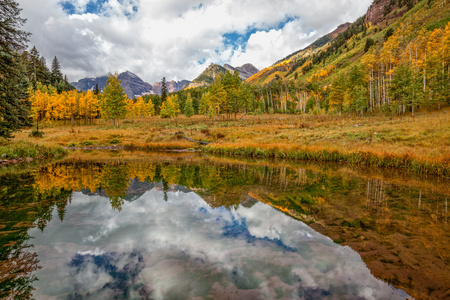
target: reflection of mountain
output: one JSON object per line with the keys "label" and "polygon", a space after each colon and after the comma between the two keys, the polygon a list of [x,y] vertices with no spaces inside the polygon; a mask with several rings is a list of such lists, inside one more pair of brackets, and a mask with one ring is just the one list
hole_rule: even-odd
{"label": "reflection of mountain", "polygon": [[[373,277],[356,252],[347,247],[336,245],[328,238],[319,234],[303,223],[295,220],[262,203],[258,203],[250,208],[239,206],[229,209],[211,207],[194,193],[169,192],[167,199],[163,199],[163,192],[152,189],[133,202],[126,203],[120,212],[111,210],[109,200],[105,197],[94,197],[90,199],[81,193],[75,193],[64,223],[56,221],[49,224],[44,234],[36,230],[31,231],[43,269],[36,273],[39,278],[34,296],[39,299],[48,299],[50,294],[54,297],[104,299],[185,299],[202,298],[208,295],[215,300],[228,295],[235,299],[261,299],[265,298],[308,299],[320,295],[343,299],[379,298],[384,299],[405,299],[406,294]],[[56,283],[58,288],[49,289]]]}
{"label": "reflection of mountain", "polygon": [[[164,182],[143,182],[137,179],[130,179],[129,186],[126,195],[123,199],[127,201],[134,201],[140,198],[144,193],[153,189],[160,191],[164,190]],[[171,184],[166,191],[169,192],[181,192],[186,193],[191,192],[191,190],[181,185]],[[81,192],[86,195],[92,196],[93,195],[97,195],[106,197],[108,196],[105,190],[98,188],[94,193],[87,189],[82,189]]]}

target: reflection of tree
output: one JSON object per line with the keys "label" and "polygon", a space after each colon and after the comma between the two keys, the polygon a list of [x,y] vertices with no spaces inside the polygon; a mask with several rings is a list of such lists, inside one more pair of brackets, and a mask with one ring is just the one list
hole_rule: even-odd
{"label": "reflection of tree", "polygon": [[124,198],[126,195],[129,186],[130,176],[129,169],[129,165],[117,163],[118,164],[109,164],[105,165],[102,171],[102,179],[101,184],[109,198],[112,208],[120,211],[124,202]]}
{"label": "reflection of tree", "polygon": [[[355,174],[347,169],[337,171],[333,168],[323,169],[317,166],[279,164],[275,166],[268,164],[251,166],[243,164],[217,163],[206,160],[193,163],[172,161],[163,163],[145,160],[144,161],[84,162],[63,163],[43,168],[32,176],[17,176],[11,187],[0,178],[0,194],[14,196],[0,199],[3,206],[13,210],[16,199],[31,199],[32,207],[18,209],[9,216],[1,210],[0,215],[17,225],[24,226],[24,230],[8,226],[2,230],[10,232],[0,237],[3,246],[14,240],[21,246],[28,236],[14,236],[16,231],[25,232],[34,223],[43,229],[51,219],[53,208],[47,201],[55,201],[59,218],[64,220],[67,198],[73,190],[89,190],[94,194],[101,186],[110,198],[113,209],[121,209],[131,178],[149,182],[148,189],[155,187],[163,190],[165,200],[172,186],[179,185],[191,188],[213,207],[223,206],[228,207],[238,205],[243,200],[249,201],[260,200],[302,220],[313,223],[311,227],[359,251],[368,265],[377,265],[372,271],[375,275],[406,289],[408,284],[413,285],[416,291],[430,289],[436,296],[442,289],[442,279],[449,273],[442,267],[449,259],[449,241],[446,221],[448,216],[445,189],[433,181],[420,188],[416,188],[417,179],[405,178],[394,182],[387,176]],[[12,253],[11,249],[2,248],[2,253]],[[364,245],[374,245],[374,249],[366,250]],[[142,184],[136,194],[145,192]],[[434,190],[444,190],[441,194],[430,191]],[[35,182],[28,188],[28,182]],[[401,257],[409,257],[404,262]],[[371,259],[370,253],[375,253]]]}
{"label": "reflection of tree", "polygon": [[0,298],[3,299],[7,297],[11,299],[30,299],[33,288],[32,284],[37,279],[32,273],[39,268],[37,255],[29,249],[33,246],[28,243],[30,237],[28,233],[28,229],[35,226],[43,230],[51,219],[55,205],[60,210],[65,210],[68,198],[72,192],[64,189],[59,189],[53,188],[46,190],[40,190],[35,184],[35,177],[30,174],[22,174],[16,175],[5,175],[0,178],[0,218],[1,222],[0,239]]}

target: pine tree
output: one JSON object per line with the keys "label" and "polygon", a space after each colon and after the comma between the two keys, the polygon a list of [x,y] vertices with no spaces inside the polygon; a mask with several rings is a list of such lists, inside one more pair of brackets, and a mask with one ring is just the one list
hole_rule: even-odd
{"label": "pine tree", "polygon": [[127,110],[127,99],[124,90],[120,84],[120,79],[119,81],[117,72],[115,75],[111,75],[108,77],[107,84],[103,92],[102,97],[102,106],[101,104],[102,112],[102,116],[108,120],[112,120],[114,125],[118,127],[118,119],[125,117]]}
{"label": "pine tree", "polygon": [[28,104],[21,100],[25,98],[26,92],[26,71],[20,61],[19,50],[23,50],[29,34],[19,28],[27,21],[19,16],[21,10],[16,2],[11,0],[4,0],[0,2],[0,94],[0,136],[7,138],[11,138],[13,132],[31,123],[28,117]]}
{"label": "pine tree", "polygon": [[161,91],[161,103],[164,103],[166,101],[168,92],[167,90],[166,81],[165,77],[163,77],[161,82],[162,86]]}
{"label": "pine tree", "polygon": [[97,83],[96,83],[94,91],[94,93],[97,97],[100,93],[99,88]]}
{"label": "pine tree", "polygon": [[56,56],[55,56],[52,62],[51,71],[51,75],[52,85],[57,86],[59,82],[63,80],[63,76],[61,72],[61,69],[59,61]]}

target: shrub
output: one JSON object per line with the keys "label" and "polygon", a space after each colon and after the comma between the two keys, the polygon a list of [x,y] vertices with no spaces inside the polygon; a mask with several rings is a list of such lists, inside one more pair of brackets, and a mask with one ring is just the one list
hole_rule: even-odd
{"label": "shrub", "polygon": [[28,135],[31,137],[42,138],[44,134],[42,131],[32,130],[30,134]]}
{"label": "shrub", "polygon": [[83,146],[88,146],[93,145],[93,142],[88,140],[89,141],[83,141],[79,144]]}

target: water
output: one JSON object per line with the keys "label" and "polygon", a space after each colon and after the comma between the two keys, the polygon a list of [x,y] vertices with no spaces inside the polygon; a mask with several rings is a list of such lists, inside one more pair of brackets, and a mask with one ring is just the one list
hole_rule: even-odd
{"label": "water", "polygon": [[73,160],[1,177],[1,227],[0,297],[11,295],[15,298],[32,296],[37,299],[335,299],[392,299],[445,297],[449,292],[449,235],[447,229],[448,182],[439,179],[375,173],[338,166],[301,165],[278,162],[240,162],[181,154],[177,156],[136,159],[113,158],[90,160]]}

